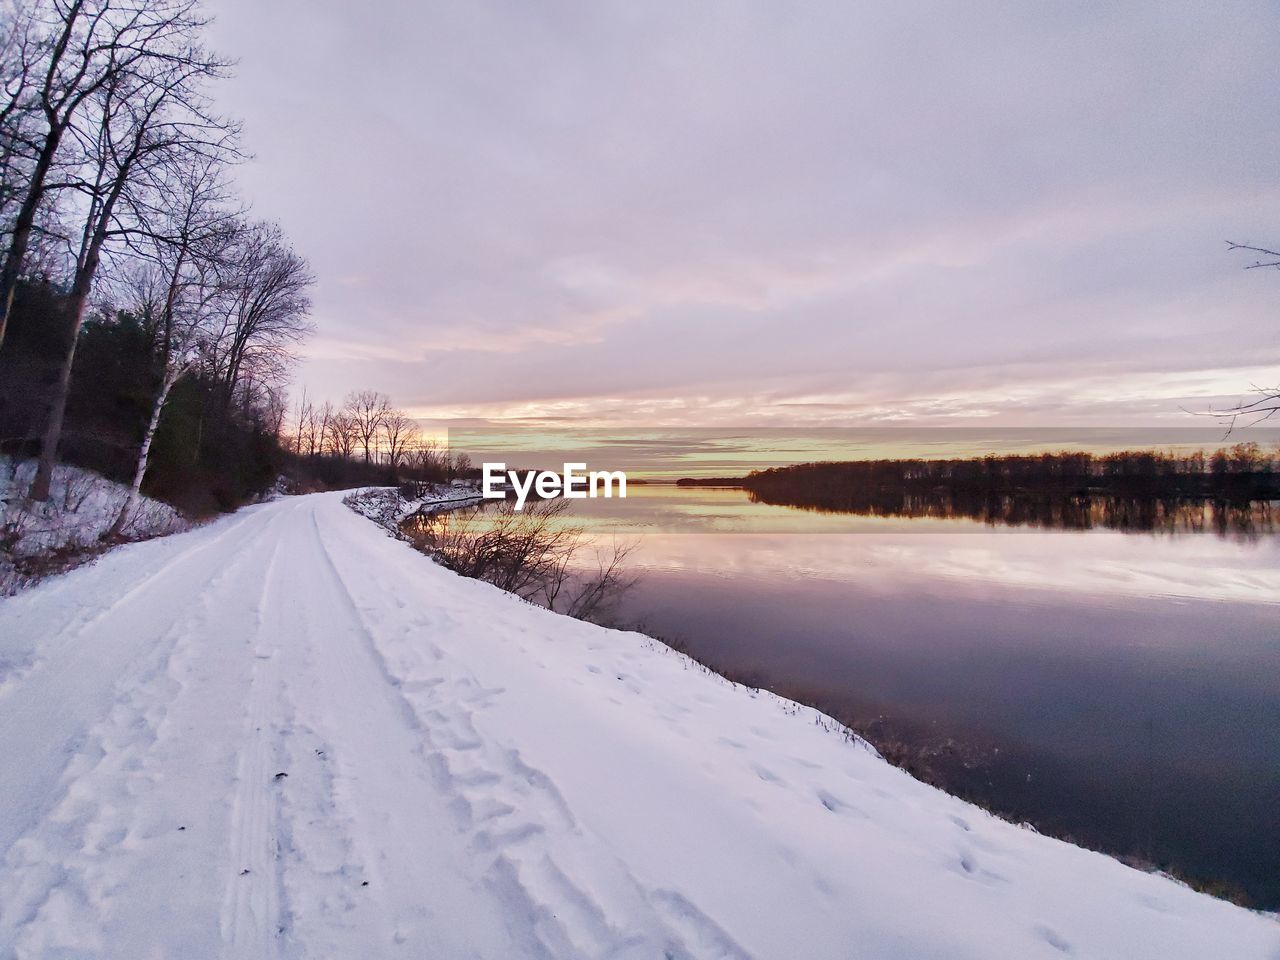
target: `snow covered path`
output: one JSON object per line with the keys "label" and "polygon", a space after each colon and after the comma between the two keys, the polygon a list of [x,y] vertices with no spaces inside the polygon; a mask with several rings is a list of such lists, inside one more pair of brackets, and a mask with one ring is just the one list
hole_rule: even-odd
{"label": "snow covered path", "polygon": [[264,504],[189,533],[128,547],[0,605],[0,957],[238,958],[523,957],[902,958],[1280,958],[1279,924],[1096,855],[1007,825],[920,783],[821,728],[813,711],[729,685],[648,639],[563,619],[440,569],[325,494]]}

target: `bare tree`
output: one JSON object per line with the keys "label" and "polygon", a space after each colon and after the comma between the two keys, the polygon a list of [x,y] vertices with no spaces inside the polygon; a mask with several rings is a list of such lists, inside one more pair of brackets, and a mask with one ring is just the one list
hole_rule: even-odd
{"label": "bare tree", "polygon": [[[556,580],[546,601],[548,607],[575,618],[600,623],[611,623],[615,618],[619,601],[639,580],[626,572],[626,564],[637,545],[633,542],[621,543],[615,541],[610,549],[595,548],[595,570],[587,575],[565,569]],[[558,609],[557,602],[567,586],[566,602]]]}
{"label": "bare tree", "polygon": [[[10,70],[18,69],[10,100],[29,105],[39,122],[30,139],[30,166],[21,189],[0,272],[0,336],[2,340],[17,283],[36,227],[38,212],[50,192],[67,188],[83,189],[84,183],[76,173],[86,136],[75,137],[77,120],[91,104],[113,103],[105,115],[114,121],[128,113],[148,135],[139,139],[149,150],[162,103],[189,99],[194,78],[218,74],[226,65],[201,50],[197,39],[206,22],[199,14],[195,0],[49,0],[24,12]],[[129,135],[107,137],[116,161],[113,173],[98,169],[97,200],[111,221],[112,184],[137,161],[139,150],[128,147]],[[97,230],[86,229],[90,242],[83,243],[77,272],[96,270],[98,254],[91,241]],[[73,155],[68,164],[71,175],[64,179],[50,179],[69,140]],[[107,125],[100,120],[89,123],[85,132],[89,145],[103,140],[89,132]],[[136,111],[124,108],[126,97],[137,98]]]}
{"label": "bare tree", "polygon": [[[1280,384],[1270,387],[1254,384],[1253,388],[1255,395],[1254,399],[1240,402],[1222,409],[1206,411],[1206,415],[1212,416],[1225,424],[1227,435],[1231,434],[1240,420],[1244,419],[1250,425],[1267,420],[1280,413]],[[1245,269],[1280,269],[1280,252],[1262,247],[1227,241],[1229,251],[1241,251],[1254,255],[1254,262],[1247,265]]]}
{"label": "bare tree", "polygon": [[268,434],[279,444],[282,440],[285,420],[288,414],[288,401],[287,390],[283,384],[269,384],[262,384],[263,401],[262,422]]}
{"label": "bare tree", "polygon": [[327,431],[325,435],[327,448],[332,455],[348,460],[353,457],[359,437],[359,431],[353,418],[345,411],[330,414],[327,425]]}
{"label": "bare tree", "polygon": [[393,470],[398,469],[408,450],[416,441],[420,431],[415,422],[401,411],[392,409],[387,411],[382,419],[381,428],[387,460]]}
{"label": "bare tree", "polygon": [[315,407],[307,398],[305,386],[296,408],[293,436],[295,452],[300,456],[311,456],[315,454],[317,442],[317,415]]}
{"label": "bare tree", "polygon": [[446,464],[446,451],[434,437],[419,437],[407,447],[405,456],[406,462],[420,478],[428,480],[441,480],[448,479],[448,468]]}
{"label": "bare tree", "polygon": [[228,411],[244,383],[283,383],[287,378],[295,347],[311,332],[309,291],[315,280],[306,261],[291,249],[277,224],[258,222],[242,225],[228,257],[224,286],[226,293],[220,327],[210,344],[209,360],[219,384],[223,409]]}
{"label": "bare tree", "polygon": [[315,444],[314,452],[322,454],[326,452],[326,443],[332,428],[331,423],[335,415],[335,408],[331,402],[326,401],[320,408],[313,408],[312,422],[313,426],[313,433]]}
{"label": "bare tree", "polygon": [[[35,94],[37,68],[41,57],[37,24],[28,6],[21,0],[0,0],[0,80],[4,81],[0,94],[0,229],[6,251],[12,234],[11,226],[33,172],[31,146],[36,141],[37,101]],[[0,345],[3,341],[4,322],[0,320]]]}
{"label": "bare tree", "polygon": [[[205,80],[222,75],[226,64],[207,54],[198,44],[198,32],[205,22],[192,16],[193,3],[160,1],[151,5],[167,15],[152,22],[152,30],[137,40],[144,53],[127,52],[128,67],[112,69],[84,102],[92,105],[85,122],[66,125],[85,154],[85,165],[73,184],[83,199],[84,214],[78,253],[68,299],[69,340],[57,380],[30,495],[34,501],[47,500],[63,424],[77,339],[105,246],[111,238],[126,236],[137,228],[126,221],[132,205],[124,199],[130,190],[152,186],[148,171],[184,154],[218,157],[234,146],[235,126],[210,115],[201,89]],[[104,21],[112,8],[104,2],[100,12]],[[66,10],[79,9],[83,4],[75,0]],[[135,9],[133,21],[141,20],[143,13]]]}
{"label": "bare tree", "polygon": [[363,459],[366,464],[370,463],[372,454],[376,448],[376,441],[385,419],[390,412],[388,400],[384,395],[372,390],[363,390],[349,394],[344,404],[344,413],[351,418],[363,451]]}
{"label": "bare tree", "polygon": [[196,365],[199,344],[208,321],[208,308],[218,291],[216,266],[221,260],[232,237],[228,227],[233,215],[217,159],[180,155],[156,172],[155,194],[163,199],[161,209],[135,208],[135,221],[145,233],[134,246],[146,265],[134,274],[134,298],[141,316],[153,318],[161,371],[160,382],[152,400],[152,410],[139,452],[129,493],[108,535],[121,534],[136,507],[149,461],[151,446],[170,392],[177,380]]}

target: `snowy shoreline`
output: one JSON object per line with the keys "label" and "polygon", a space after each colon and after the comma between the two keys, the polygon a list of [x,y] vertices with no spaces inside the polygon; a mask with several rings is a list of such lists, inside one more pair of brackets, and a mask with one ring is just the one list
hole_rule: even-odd
{"label": "snowy shoreline", "polygon": [[363,487],[344,492],[343,503],[360,515],[372,521],[394,536],[400,537],[399,527],[404,521],[417,514],[427,514],[476,505],[484,501],[478,486],[465,483],[422,484],[421,495],[406,499],[396,487]]}
{"label": "snowy shoreline", "polygon": [[[1114,858],[1138,871],[1154,874],[1269,916],[1276,911],[1251,904],[1238,888],[1215,884],[1215,875],[1185,876],[1173,868],[1161,867],[1128,852],[1096,844],[1084,844],[1063,831],[1043,830],[1042,825],[997,807],[998,795],[979,798],[965,795],[963,779],[958,784],[946,777],[932,776],[914,765],[913,741],[892,738],[884,745],[837,718],[829,703],[807,697],[803,690],[778,689],[761,675],[736,675],[733,670],[698,657],[683,644],[673,642],[632,623],[609,622],[610,626],[636,631],[686,657],[710,675],[761,694],[778,695],[786,704],[794,702],[821,715],[822,724],[864,747],[915,778],[975,806],[988,815],[1033,832],[1041,833]],[[421,547],[414,537],[403,533],[403,524],[408,519],[484,503],[477,488],[460,497],[455,495],[469,486],[457,480],[452,484],[427,485],[418,496],[406,498],[404,488],[388,487],[363,488],[343,499],[347,506],[384,528],[391,536]]]}

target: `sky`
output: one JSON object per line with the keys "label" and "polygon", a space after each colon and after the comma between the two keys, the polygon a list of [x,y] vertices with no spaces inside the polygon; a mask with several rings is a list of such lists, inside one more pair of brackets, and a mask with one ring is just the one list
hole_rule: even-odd
{"label": "sky", "polygon": [[243,118],[250,160],[237,176],[258,215],[278,220],[316,272],[313,338],[296,373],[294,391],[337,401],[353,389],[377,388],[414,416],[457,423],[520,422],[605,426],[1184,425],[1190,414],[1280,382],[1280,272],[1253,269],[1225,241],[1280,245],[1280,7],[1273,2],[984,3],[582,2],[212,0],[214,47],[239,60],[237,76],[217,93],[222,106]]}

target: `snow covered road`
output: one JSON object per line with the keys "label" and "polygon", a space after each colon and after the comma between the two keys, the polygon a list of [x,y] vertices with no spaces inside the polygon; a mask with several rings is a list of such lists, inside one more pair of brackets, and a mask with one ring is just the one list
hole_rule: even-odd
{"label": "snow covered road", "polygon": [[441,569],[325,494],[264,503],[190,533],[119,549],[94,564],[0,603],[0,957],[237,958],[523,957],[924,958],[1280,958],[1279,924],[1096,855],[1007,825],[916,781],[822,727],[812,711],[726,683],[648,639],[564,619]]}

